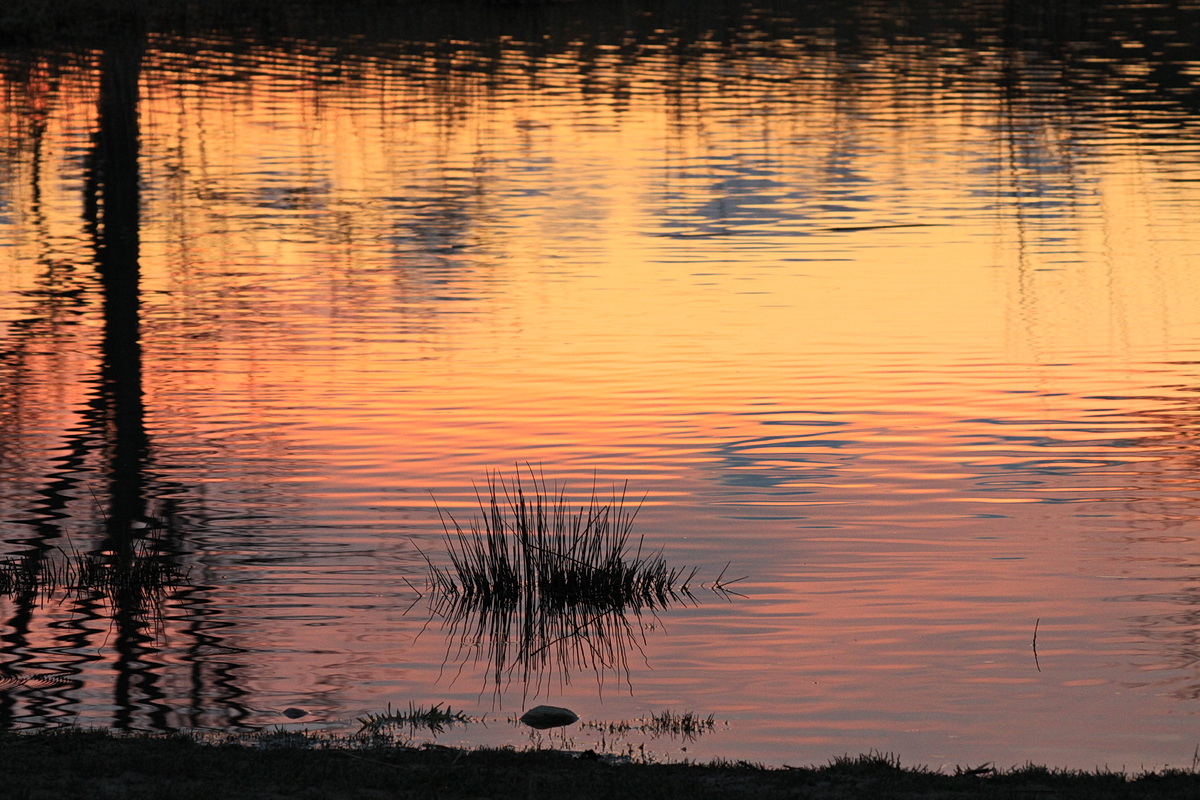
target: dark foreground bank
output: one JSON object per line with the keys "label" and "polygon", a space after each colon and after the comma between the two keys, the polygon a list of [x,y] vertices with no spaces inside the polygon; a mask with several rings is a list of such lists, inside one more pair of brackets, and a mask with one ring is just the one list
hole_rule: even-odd
{"label": "dark foreground bank", "polygon": [[296,735],[262,738],[237,744],[205,744],[188,737],[130,737],[67,729],[56,733],[0,734],[0,798],[45,798],[321,798],[619,798],[769,797],[826,798],[1189,798],[1200,797],[1200,772],[1177,771],[1130,776],[1114,773],[1086,773],[1027,767],[1008,771],[950,775],[898,766],[894,759],[876,756],[837,759],[826,767],[767,769],[748,764],[610,764],[598,759],[545,751],[414,749],[333,744]]}

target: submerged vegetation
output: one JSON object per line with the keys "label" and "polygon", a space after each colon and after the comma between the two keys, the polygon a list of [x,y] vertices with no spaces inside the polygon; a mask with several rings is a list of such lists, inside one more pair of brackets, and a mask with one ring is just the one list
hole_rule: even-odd
{"label": "submerged vegetation", "polygon": [[[589,720],[580,723],[581,728],[599,732],[602,736],[597,750],[607,753],[607,737],[612,735],[641,734],[653,739],[668,738],[691,742],[717,729],[715,713],[703,716],[690,711],[680,713],[665,709],[634,720]],[[381,735],[399,731],[412,735],[427,733],[436,736],[457,725],[487,724],[486,716],[473,716],[440,703],[427,707],[410,701],[408,707],[393,709],[390,704],[384,712],[367,714],[357,719],[360,724],[358,735]],[[539,706],[518,717],[515,713],[505,719],[509,725],[519,728],[524,726],[541,730],[568,725],[579,720],[579,716],[567,709]],[[560,711],[562,721],[554,721],[550,724],[541,724],[531,719],[531,715],[540,714],[544,716]]]}
{"label": "submerged vegetation", "polygon": [[590,728],[606,734],[623,734],[633,732],[647,734],[654,738],[667,737],[689,742],[715,730],[717,725],[715,715],[709,714],[706,718],[691,712],[678,713],[666,710],[637,720],[605,721],[590,721],[583,723],[583,727]]}
{"label": "submerged vegetation", "polygon": [[[520,679],[525,697],[536,694],[557,675],[560,683],[568,683],[573,669],[592,669],[601,687],[608,671],[629,678],[628,655],[631,648],[640,651],[646,625],[642,619],[676,604],[696,604],[697,568],[670,567],[661,551],[648,551],[643,537],[633,538],[632,527],[640,504],[630,505],[625,486],[604,500],[593,487],[585,502],[577,506],[570,501],[565,485],[552,484],[527,465],[528,487],[519,473],[509,480],[494,472],[488,474],[486,498],[477,492],[481,516],[464,529],[454,517],[439,508],[450,566],[439,566],[426,556],[431,614],[444,620],[459,655],[487,661],[497,700],[506,684]],[[736,594],[723,572],[705,587],[727,599]]]}

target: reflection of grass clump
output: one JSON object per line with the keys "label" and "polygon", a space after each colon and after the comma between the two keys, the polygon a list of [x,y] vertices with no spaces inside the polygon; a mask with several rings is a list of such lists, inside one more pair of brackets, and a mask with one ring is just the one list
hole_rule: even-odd
{"label": "reflection of grass clump", "polygon": [[564,488],[552,486],[531,470],[532,490],[528,495],[519,475],[508,483],[496,473],[488,474],[488,499],[478,498],[484,519],[465,532],[453,517],[443,516],[452,567],[445,569],[429,563],[430,583],[441,594],[488,606],[513,605],[585,605],[612,610],[658,608],[691,595],[690,584],[697,571],[669,567],[660,553],[643,554],[641,539],[631,548],[630,530],[638,509],[627,509],[624,489],[606,504],[593,492],[587,504],[574,511],[568,502]]}
{"label": "reflection of grass clump", "polygon": [[448,704],[443,710],[440,703],[427,708],[410,703],[407,710],[393,710],[389,704],[385,712],[377,714],[369,714],[358,719],[362,726],[359,732],[378,733],[388,728],[397,728],[406,727],[415,732],[419,729],[426,729],[435,734],[441,733],[445,728],[457,724],[464,724],[476,721],[461,711],[454,712]]}

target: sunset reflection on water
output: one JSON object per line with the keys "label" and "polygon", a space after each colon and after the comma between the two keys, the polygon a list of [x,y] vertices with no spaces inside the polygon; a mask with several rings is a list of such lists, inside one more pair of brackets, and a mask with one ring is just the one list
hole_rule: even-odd
{"label": "sunset reflection on water", "polygon": [[[492,48],[437,48],[151,39],[140,75],[140,327],[147,450],[139,465],[147,515],[164,521],[190,580],[126,654],[106,649],[104,609],[4,603],[3,659],[11,676],[71,672],[73,684],[6,694],[5,724],[83,723],[144,728],[271,726],[288,705],[310,710],[310,725],[352,730],[362,714],[419,699],[498,714],[518,710],[482,691],[487,664],[445,667],[446,645],[414,600],[442,535],[435,504],[468,518],[487,470],[533,464],[580,495],[629,480],[646,543],[711,580],[729,563],[747,598],[712,598],[643,619],[626,687],[579,674],[544,698],[591,718],[631,719],[666,708],[729,720],[730,727],[689,745],[688,754],[802,764],[875,748],[921,763],[1186,764],[1195,749],[1195,402],[1200,326],[1197,129],[1186,106],[1126,107],[1138,76],[1099,56],[1067,62],[994,47],[965,51],[913,44],[848,53],[818,37],[763,46],[699,42],[636,50],[568,43],[557,51],[508,40]],[[9,552],[99,544],[111,446],[98,422],[103,295],[82,200],[99,84],[94,58],[5,69],[0,247],[3,503]],[[520,735],[504,727],[454,733],[467,743],[498,743]]]}

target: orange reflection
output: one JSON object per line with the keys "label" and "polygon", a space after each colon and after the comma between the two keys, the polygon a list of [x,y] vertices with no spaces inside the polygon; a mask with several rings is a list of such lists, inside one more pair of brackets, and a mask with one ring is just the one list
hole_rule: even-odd
{"label": "orange reflection", "polygon": [[[866,731],[933,751],[952,728],[1026,730],[1032,714],[1050,742],[1070,739],[1061,711],[1077,698],[1091,723],[1129,710],[1100,691],[1128,681],[1148,639],[1127,629],[1179,609],[1165,589],[1146,601],[1123,581],[1174,587],[1192,540],[1149,542],[1129,530],[1157,531],[1195,519],[1190,456],[1199,298],[1193,274],[1195,186],[1183,153],[1136,138],[1099,140],[1013,100],[988,63],[964,92],[943,87],[936,69],[900,77],[886,58],[858,69],[785,45],[729,72],[719,52],[682,64],[656,53],[631,66],[601,51],[584,77],[570,57],[537,64],[515,46],[481,69],[421,55],[351,58],[342,81],[319,80],[323,53],[151,51],[144,71],[142,284],[147,420],[161,469],[195,515],[194,557],[233,631],[229,639],[260,658],[243,678],[271,706],[319,696],[331,715],[436,684],[444,643],[419,641],[397,576],[420,572],[411,542],[436,530],[430,492],[459,512],[485,468],[532,461],[585,490],[593,476],[628,478],[649,494],[640,523],[685,563],[725,564],[752,575],[752,603],[670,619],[671,637],[648,637],[646,659],[661,672],[634,677],[640,696],[755,717],[746,748],[849,741]],[[16,294],[39,287],[52,260],[39,249],[54,240],[82,272],[88,265],[71,152],[87,134],[94,89],[83,74],[46,119],[46,149],[17,163],[67,177],[14,200],[18,222],[4,226],[5,288]],[[88,335],[23,360],[22,387],[51,387],[57,423],[20,410],[53,440],[88,401],[76,384],[50,377],[86,372]],[[1149,680],[1192,685],[1191,664],[1166,660]],[[1045,619],[1043,661],[1056,672],[1029,670],[1033,620]],[[1166,701],[1156,696],[1129,726],[1150,731]],[[7,324],[33,316],[35,305],[11,304]],[[446,691],[475,696],[468,679]]]}

